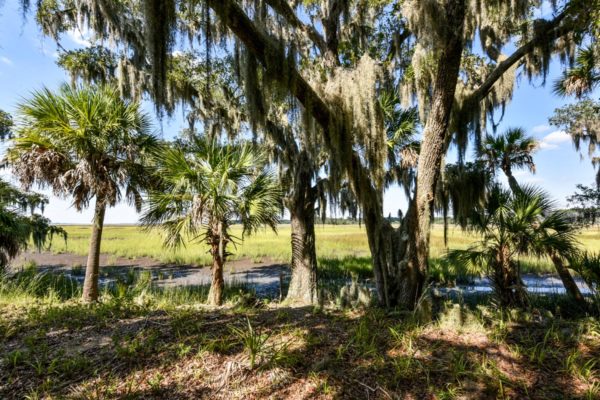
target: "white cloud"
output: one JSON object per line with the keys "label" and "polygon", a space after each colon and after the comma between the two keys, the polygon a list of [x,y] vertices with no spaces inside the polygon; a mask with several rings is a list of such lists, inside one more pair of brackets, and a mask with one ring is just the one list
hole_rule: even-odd
{"label": "white cloud", "polygon": [[86,47],[91,47],[91,32],[88,30],[72,29],[67,32],[68,37],[76,44]]}
{"label": "white cloud", "polygon": [[551,127],[545,124],[543,124],[535,126],[531,129],[532,133],[543,133],[548,131],[552,128]]}
{"label": "white cloud", "polygon": [[539,143],[540,149],[544,150],[557,149],[561,143],[563,143],[571,141],[571,136],[564,131],[558,130],[551,133],[545,136]]}
{"label": "white cloud", "polygon": [[0,56],[0,61],[5,64],[8,65],[13,65],[13,61],[7,57],[3,56],[1,58]]}
{"label": "white cloud", "polygon": [[571,136],[564,131],[555,131],[545,136],[543,140],[548,143],[561,143],[571,141]]}
{"label": "white cloud", "polygon": [[57,50],[51,51],[49,50],[42,46],[41,51],[44,55],[55,59],[59,57],[59,54]]}

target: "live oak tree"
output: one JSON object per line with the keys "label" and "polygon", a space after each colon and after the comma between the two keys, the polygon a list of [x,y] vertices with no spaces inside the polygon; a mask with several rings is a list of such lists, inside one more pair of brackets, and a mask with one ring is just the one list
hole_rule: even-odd
{"label": "live oak tree", "polygon": [[[368,235],[379,300],[382,305],[412,308],[422,293],[426,278],[432,204],[444,154],[453,141],[464,153],[470,132],[481,133],[491,112],[504,106],[511,96],[516,72],[520,71],[529,78],[546,75],[552,55],[571,60],[575,46],[592,30],[592,19],[588,3],[582,0],[556,2],[551,15],[536,19],[531,17],[541,6],[541,1],[519,0],[514,2],[450,0],[412,1],[311,1],[300,4],[283,0],[241,1],[232,0],[116,2],[101,0],[80,0],[76,9],[77,18],[85,23],[100,37],[109,37],[120,44],[129,56],[124,64],[134,77],[136,68],[149,65],[152,79],[149,86],[157,105],[165,103],[170,54],[177,40],[220,46],[219,51],[232,52],[235,65],[244,66],[245,95],[258,112],[253,115],[260,121],[264,116],[260,108],[265,92],[279,90],[287,93],[300,105],[307,129],[315,129],[331,158],[331,164],[349,183],[361,206]],[[395,229],[386,221],[383,212],[387,147],[382,113],[377,101],[383,88],[391,88],[401,94],[406,104],[416,101],[424,127],[417,165],[416,186],[407,212],[400,227]],[[511,43],[515,45],[512,54],[501,53]],[[474,38],[480,39],[480,50],[474,51]],[[143,23],[135,17],[138,10],[144,13]],[[252,82],[260,74],[263,78],[258,86]],[[245,60],[237,56],[243,52],[249,55]]]}
{"label": "live oak tree", "polygon": [[12,129],[14,124],[12,117],[10,114],[3,110],[0,110],[0,140],[2,140],[11,136]]}
{"label": "live oak tree", "polygon": [[51,188],[55,195],[72,198],[77,211],[89,206],[90,202],[95,201],[93,222],[83,290],[83,301],[96,301],[99,295],[98,286],[100,246],[106,208],[113,206],[124,198],[139,210],[142,204],[141,192],[148,184],[149,173],[145,161],[155,148],[158,140],[150,133],[151,125],[148,116],[141,111],[139,104],[122,100],[117,89],[109,86],[63,86],[56,92],[45,89],[38,91],[19,105],[18,112],[22,122],[16,131],[16,136],[8,151],[8,160],[13,172],[26,190],[34,185]]}
{"label": "live oak tree", "polygon": [[600,188],[600,168],[598,168],[600,161],[600,157],[597,151],[597,146],[600,141],[600,102],[592,100],[588,98],[584,98],[575,103],[566,105],[555,110],[553,115],[549,120],[550,124],[562,129],[570,135],[573,143],[577,151],[582,151],[584,147],[587,147],[587,153],[594,167],[597,168],[596,183],[597,187]]}
{"label": "live oak tree", "polygon": [[600,189],[597,187],[589,187],[581,184],[577,184],[575,193],[567,198],[567,200],[572,210],[576,211],[579,215],[577,221],[583,225],[594,225],[600,213]]}

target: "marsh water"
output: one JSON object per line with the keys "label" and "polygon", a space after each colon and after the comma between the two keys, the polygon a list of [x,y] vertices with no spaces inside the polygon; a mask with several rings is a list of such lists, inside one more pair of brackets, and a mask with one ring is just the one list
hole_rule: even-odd
{"label": "marsh water", "polygon": [[[106,266],[101,268],[100,284],[103,286],[115,284],[120,281],[132,281],[138,274],[147,274],[156,287],[184,287],[209,285],[211,280],[211,272],[209,267],[175,266],[164,265],[151,267],[125,266]],[[280,296],[286,290],[290,277],[289,267],[284,264],[258,263],[244,266],[236,265],[225,269],[225,284],[242,286],[254,290],[257,296],[273,298]],[[473,277],[454,286],[439,286],[434,288],[441,294],[451,296],[466,296],[490,293],[492,289],[489,279],[485,277]],[[551,275],[543,275],[525,274],[522,278],[529,292],[539,294],[564,294],[565,290],[559,277]],[[61,266],[40,267],[40,271],[62,273],[83,283],[84,273],[84,268],[69,268]],[[590,290],[580,277],[575,277],[576,282],[583,294],[591,294]],[[367,280],[360,283],[374,290],[374,282]],[[335,286],[342,286],[351,280],[343,279],[335,282]]]}

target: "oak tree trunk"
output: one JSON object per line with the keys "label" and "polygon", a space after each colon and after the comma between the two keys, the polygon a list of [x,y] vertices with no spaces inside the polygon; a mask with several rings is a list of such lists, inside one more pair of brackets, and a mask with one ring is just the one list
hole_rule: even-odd
{"label": "oak tree trunk", "polygon": [[[427,270],[431,205],[433,201],[436,181],[440,172],[446,134],[453,103],[464,44],[463,37],[466,0],[447,0],[444,11],[444,36],[436,47],[437,67],[434,80],[429,116],[426,122],[419,160],[415,203],[400,229],[393,229],[383,217],[382,201],[383,189],[375,187],[359,156],[351,150],[345,156],[352,166],[346,168],[354,189],[361,199],[373,262],[373,266],[377,282],[378,297],[383,306],[413,308],[423,289]],[[254,25],[237,2],[230,0],[208,0],[208,4],[265,68],[268,74],[270,66],[275,64],[268,59],[267,55],[278,54],[278,46]],[[273,78],[288,84],[292,81],[291,92],[311,113],[314,118],[325,130],[340,126],[337,116],[330,112],[329,108],[297,70],[291,68],[288,76],[274,73]],[[339,148],[340,142],[324,132],[325,145],[332,151],[345,151]]]}
{"label": "oak tree trunk", "polygon": [[428,265],[430,230],[430,222],[435,194],[435,187],[441,172],[441,164],[445,149],[445,142],[456,89],[464,45],[463,35],[465,14],[465,0],[451,0],[446,3],[446,14],[445,19],[447,24],[445,38],[440,54],[432,92],[431,107],[425,126],[418,162],[417,183],[414,198],[414,206],[406,216],[407,221],[405,228],[408,235],[408,245],[401,265],[399,281],[400,289],[398,304],[412,309],[422,295],[428,271]]}
{"label": "oak tree trunk", "polygon": [[99,292],[98,284],[99,276],[99,261],[101,241],[106,205],[101,199],[96,199],[95,210],[92,225],[92,232],[90,240],[89,249],[87,260],[85,277],[83,287],[83,294],[82,298],[84,302],[94,302],[98,300]]}
{"label": "oak tree trunk", "polygon": [[293,302],[299,302],[307,304],[315,304],[318,302],[317,281],[317,264],[315,244],[315,213],[314,208],[308,209],[310,205],[314,206],[314,202],[307,202],[306,204],[295,209],[290,209],[291,225],[291,239],[292,253],[291,270],[292,274],[286,300]]}
{"label": "oak tree trunk", "polygon": [[296,172],[293,177],[294,180],[290,194],[286,202],[290,212],[291,226],[291,242],[292,252],[291,269],[292,275],[286,299],[287,301],[307,304],[316,304],[318,300],[317,273],[317,264],[315,244],[315,210],[316,194],[312,182],[312,175],[307,155],[302,151],[297,160],[298,162],[295,166]]}

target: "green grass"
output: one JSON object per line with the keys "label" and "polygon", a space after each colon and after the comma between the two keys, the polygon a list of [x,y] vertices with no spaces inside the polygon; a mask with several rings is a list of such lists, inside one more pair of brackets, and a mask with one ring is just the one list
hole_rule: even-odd
{"label": "green grass", "polygon": [[202,306],[197,299],[183,305],[158,296],[154,291],[143,297],[144,282],[131,287],[131,296],[106,295],[99,304],[85,305],[74,299],[58,301],[50,296],[28,295],[28,300],[18,304],[0,301],[0,349],[0,398],[133,399],[158,398],[286,398],[290,397],[323,399],[346,398],[369,398],[528,398],[537,399],[558,398],[597,399],[600,394],[600,326],[597,319],[573,313],[555,313],[565,296],[543,303],[537,303],[533,311],[497,310],[486,299],[473,305],[444,302],[433,317],[378,309],[356,311],[333,309],[292,308],[275,304],[254,308],[227,307],[216,310]]}
{"label": "green grass", "polygon": [[[150,257],[162,262],[186,265],[210,265],[210,258],[207,246],[202,243],[191,243],[177,250],[167,249],[162,246],[162,237],[159,231],[144,231],[136,226],[109,226],[104,229],[102,245],[102,252],[117,257],[133,258],[142,257]],[[317,225],[316,230],[317,253],[320,265],[328,269],[342,269],[363,278],[370,274],[370,257],[365,228],[357,225]],[[256,262],[267,259],[280,262],[287,262],[291,259],[290,236],[290,225],[279,225],[277,233],[265,229],[252,236],[246,237],[243,242],[230,249],[235,254],[229,259],[250,259]],[[463,231],[456,227],[449,227],[447,248],[444,243],[442,226],[436,225],[432,230],[431,243],[432,275],[438,280],[443,282],[464,274],[464,271],[455,271],[454,267],[438,262],[448,249],[465,248],[478,239],[475,235]],[[52,252],[68,252],[83,255],[87,254],[90,230],[89,226],[65,226],[69,236],[68,242],[54,241]],[[554,269],[548,260],[523,257],[523,273],[553,273]],[[582,231],[579,236],[583,247],[592,251],[600,251],[600,231],[596,228]],[[235,236],[241,237],[241,228],[235,225],[232,230]]]}

